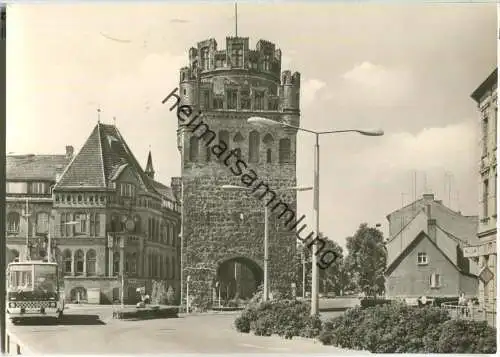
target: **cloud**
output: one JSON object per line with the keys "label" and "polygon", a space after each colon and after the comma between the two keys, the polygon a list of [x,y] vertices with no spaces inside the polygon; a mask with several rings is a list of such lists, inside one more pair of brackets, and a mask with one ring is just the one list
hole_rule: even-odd
{"label": "cloud", "polygon": [[320,91],[326,88],[326,83],[320,80],[316,79],[308,79],[302,80],[301,87],[301,107],[305,107],[309,105],[315,101],[320,93]]}
{"label": "cloud", "polygon": [[353,101],[358,103],[361,97],[364,104],[375,106],[393,106],[407,102],[411,99],[411,95],[413,87],[413,82],[412,73],[408,70],[404,68],[391,68],[365,61],[365,62],[355,66],[350,70],[341,75],[341,81],[335,93],[330,93],[329,98],[339,97],[339,101],[350,105]]}
{"label": "cloud", "polygon": [[476,162],[478,146],[477,141],[477,128],[473,120],[467,120],[459,123],[442,127],[426,128],[416,134],[404,132],[389,134],[380,138],[380,145],[358,153],[358,158],[362,158],[372,170],[380,172],[380,166],[389,172],[393,171],[420,170],[424,171],[441,168],[463,172],[472,169]]}

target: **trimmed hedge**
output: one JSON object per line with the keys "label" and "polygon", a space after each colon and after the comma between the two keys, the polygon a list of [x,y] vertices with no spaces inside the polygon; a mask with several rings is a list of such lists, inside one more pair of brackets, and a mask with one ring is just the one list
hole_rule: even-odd
{"label": "trimmed hedge", "polygon": [[495,354],[497,349],[496,346],[496,329],[487,325],[485,321],[480,322],[463,320],[451,320],[442,325],[441,332],[438,343],[438,353],[470,353]]}
{"label": "trimmed hedge", "polygon": [[390,304],[394,301],[388,299],[380,298],[374,299],[376,298],[364,298],[360,300],[361,309],[382,305]]}
{"label": "trimmed hedge", "polygon": [[170,318],[177,318],[179,307],[168,307],[164,308],[156,307],[155,308],[151,308],[132,310],[123,309],[121,310],[113,311],[113,319],[147,319]]}
{"label": "trimmed hedge", "polygon": [[252,331],[255,335],[262,336],[269,336],[276,334],[287,339],[291,339],[296,336],[307,337],[315,337],[319,335],[322,325],[319,316],[310,316],[310,308],[309,304],[299,301],[293,300],[274,300],[269,302],[265,302],[249,306],[235,321],[235,327],[239,332],[248,333]]}
{"label": "trimmed hedge", "polygon": [[348,310],[344,315],[333,319],[323,324],[323,329],[319,337],[320,341],[325,345],[332,345],[348,349],[369,351],[373,353],[452,353],[456,352],[469,353],[496,353],[496,329],[487,326],[485,322],[451,320],[448,312],[442,309],[433,307],[416,307],[395,303],[363,309],[358,307]]}

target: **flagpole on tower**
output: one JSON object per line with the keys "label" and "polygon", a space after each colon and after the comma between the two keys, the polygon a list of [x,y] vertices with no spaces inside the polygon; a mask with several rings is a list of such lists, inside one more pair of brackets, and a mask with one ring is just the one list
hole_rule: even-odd
{"label": "flagpole on tower", "polygon": [[237,3],[235,0],[235,36],[238,37],[238,16]]}

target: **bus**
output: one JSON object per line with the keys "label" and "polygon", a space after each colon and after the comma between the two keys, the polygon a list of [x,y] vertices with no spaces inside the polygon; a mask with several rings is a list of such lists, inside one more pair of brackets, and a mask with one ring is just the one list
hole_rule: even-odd
{"label": "bus", "polygon": [[14,324],[25,318],[36,317],[47,317],[54,318],[59,320],[63,317],[64,303],[63,295],[60,291],[58,276],[58,266],[56,262],[40,261],[15,261],[8,264],[7,273],[7,282],[6,311],[8,317]]}

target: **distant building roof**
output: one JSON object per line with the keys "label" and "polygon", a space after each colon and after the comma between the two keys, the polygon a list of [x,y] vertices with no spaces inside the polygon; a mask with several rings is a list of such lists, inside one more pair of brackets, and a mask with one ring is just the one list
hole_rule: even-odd
{"label": "distant building roof", "polygon": [[471,96],[476,102],[480,102],[481,99],[486,92],[492,88],[497,84],[497,68],[495,68],[491,74],[477,87],[471,95]]}
{"label": "distant building roof", "polygon": [[70,160],[70,157],[63,155],[6,155],[6,180],[25,180],[56,181],[57,175],[63,172]]}

